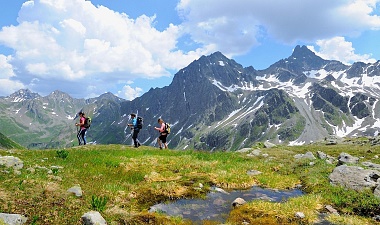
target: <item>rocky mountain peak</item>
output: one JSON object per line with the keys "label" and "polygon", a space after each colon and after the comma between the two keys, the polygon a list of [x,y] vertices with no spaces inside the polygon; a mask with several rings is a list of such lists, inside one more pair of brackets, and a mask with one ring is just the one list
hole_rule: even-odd
{"label": "rocky mountain peak", "polygon": [[29,90],[30,89],[21,89],[8,96],[8,98],[13,102],[21,102],[21,101],[34,99],[40,97],[40,96],[38,93],[34,93]]}
{"label": "rocky mountain peak", "polygon": [[56,90],[52,92],[46,97],[60,100],[63,99],[61,100],[66,99],[72,99],[72,97],[66,93],[58,90]]}
{"label": "rocky mountain peak", "polygon": [[306,46],[305,45],[301,46],[297,45],[293,51],[291,57],[296,58],[308,58],[313,57],[311,58],[318,57],[318,56]]}
{"label": "rocky mountain peak", "polygon": [[118,97],[110,92],[107,92],[103,94],[98,97],[97,99],[101,100],[106,99],[106,100],[110,100],[118,102],[126,101],[123,99]]}

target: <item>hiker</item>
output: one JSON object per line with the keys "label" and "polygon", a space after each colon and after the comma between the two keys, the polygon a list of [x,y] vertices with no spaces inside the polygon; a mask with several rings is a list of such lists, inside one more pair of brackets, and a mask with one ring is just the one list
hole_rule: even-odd
{"label": "hiker", "polygon": [[160,125],[160,127],[153,127],[160,132],[160,136],[157,138],[157,142],[158,144],[160,149],[162,149],[162,144],[163,144],[165,149],[169,148],[168,147],[166,141],[168,133],[167,130],[167,126],[163,119],[159,118],[158,121],[158,122]]}
{"label": "hiker", "polygon": [[141,145],[138,140],[138,136],[140,129],[138,126],[137,121],[136,114],[132,113],[130,114],[132,121],[132,123],[127,125],[133,130],[132,138],[134,143],[134,147],[137,148]]}
{"label": "hiker", "polygon": [[78,131],[77,136],[79,143],[79,145],[86,145],[86,134],[87,128],[85,126],[85,122],[86,118],[85,117],[85,113],[81,112],[79,112],[80,120],[79,118],[79,123],[76,123],[75,126],[79,126],[79,130]]}

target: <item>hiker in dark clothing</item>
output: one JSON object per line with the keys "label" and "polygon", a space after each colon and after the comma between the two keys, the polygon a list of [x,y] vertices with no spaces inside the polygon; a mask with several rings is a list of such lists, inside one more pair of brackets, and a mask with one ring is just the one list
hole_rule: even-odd
{"label": "hiker in dark clothing", "polygon": [[133,131],[132,138],[134,143],[134,147],[137,148],[141,145],[138,140],[138,135],[140,130],[137,125],[137,123],[136,114],[132,113],[130,114],[132,121],[132,123],[127,125],[130,127],[132,127],[130,128],[134,130]]}
{"label": "hiker in dark clothing", "polygon": [[86,134],[87,128],[85,126],[85,114],[83,112],[79,112],[80,119],[78,124],[77,122],[75,125],[75,126],[79,126],[79,129],[77,135],[78,141],[80,146],[81,144],[86,145]]}

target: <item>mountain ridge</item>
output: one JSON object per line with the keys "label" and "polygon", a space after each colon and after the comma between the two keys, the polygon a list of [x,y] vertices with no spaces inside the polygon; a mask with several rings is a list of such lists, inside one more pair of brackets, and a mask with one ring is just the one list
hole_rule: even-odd
{"label": "mountain ridge", "polygon": [[[228,59],[220,52],[201,57],[176,73],[170,85],[160,88],[152,88],[141,96],[131,101],[124,100],[108,92],[92,99],[74,99],[58,91],[53,92],[49,96],[41,97],[24,90],[23,93],[29,93],[24,101],[12,102],[10,97],[0,98],[0,105],[14,106],[14,110],[28,102],[25,112],[31,112],[35,115],[42,111],[39,118],[43,125],[55,113],[67,118],[68,121],[60,120],[60,126],[72,126],[78,111],[83,110],[93,118],[93,125],[88,134],[89,139],[97,143],[130,143],[130,131],[127,127],[128,115],[134,111],[145,118],[145,126],[139,137],[141,142],[147,145],[154,145],[158,134],[152,128],[157,125],[157,119],[161,117],[172,124],[172,133],[169,137],[170,146],[182,149],[191,148],[209,150],[225,149],[230,150],[252,146],[255,142],[268,140],[276,143],[299,144],[310,143],[331,135],[344,136],[377,135],[380,128],[380,61],[372,64],[358,63],[348,66],[334,60],[324,60],[305,46],[296,46],[290,57],[277,61],[265,70],[257,70],[250,66],[245,68],[232,59]],[[58,134],[69,141],[56,142],[56,145],[75,145],[74,128],[65,128],[71,135]],[[18,123],[14,120],[5,120],[7,124]],[[30,130],[26,122],[20,127]],[[54,142],[52,137],[47,143]],[[9,131],[9,135],[17,135]],[[8,117],[3,115],[0,119]]]}

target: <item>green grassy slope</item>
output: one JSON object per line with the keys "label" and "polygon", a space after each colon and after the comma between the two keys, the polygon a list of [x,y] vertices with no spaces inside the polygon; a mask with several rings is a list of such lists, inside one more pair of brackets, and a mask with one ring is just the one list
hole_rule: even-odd
{"label": "green grassy slope", "polygon": [[24,149],[24,147],[10,139],[4,135],[5,134],[0,133],[0,149]]}

